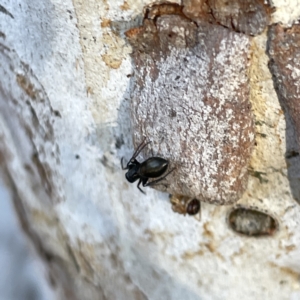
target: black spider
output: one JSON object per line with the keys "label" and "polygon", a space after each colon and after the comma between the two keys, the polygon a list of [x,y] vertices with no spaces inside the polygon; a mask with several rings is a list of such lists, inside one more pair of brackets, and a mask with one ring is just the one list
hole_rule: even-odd
{"label": "black spider", "polygon": [[[138,147],[129,161],[125,168],[123,165],[123,157],[121,160],[121,165],[123,170],[128,170],[125,175],[126,179],[131,183],[132,183],[139,179],[138,185],[137,186],[140,191],[145,194],[145,193],[140,187],[141,182],[144,187],[153,185],[159,182],[172,172],[176,168],[174,168],[162,177],[161,177],[166,171],[168,167],[169,163],[168,161],[160,157],[151,157],[144,161],[145,162],[139,163],[136,158],[143,148],[151,142],[145,143],[145,139]],[[157,178],[158,176],[159,178],[148,183],[148,178]]]}

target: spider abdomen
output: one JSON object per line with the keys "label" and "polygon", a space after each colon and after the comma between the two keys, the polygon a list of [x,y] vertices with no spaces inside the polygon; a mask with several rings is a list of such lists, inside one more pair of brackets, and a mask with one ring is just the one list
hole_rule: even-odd
{"label": "spider abdomen", "polygon": [[168,161],[160,157],[151,157],[145,161],[140,165],[139,174],[144,177],[151,178],[155,178],[159,177],[165,173],[168,167]]}

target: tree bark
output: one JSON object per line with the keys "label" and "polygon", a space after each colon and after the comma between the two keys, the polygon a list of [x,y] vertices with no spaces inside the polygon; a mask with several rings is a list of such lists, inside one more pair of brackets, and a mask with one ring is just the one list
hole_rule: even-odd
{"label": "tree bark", "polygon": [[[261,29],[250,38],[251,48],[249,75],[250,97],[255,123],[255,144],[248,168],[249,179],[246,190],[237,203],[230,205],[202,204],[201,221],[191,216],[178,214],[172,211],[169,195],[146,187],[147,196],[140,193],[135,184],[128,183],[120,166],[121,157],[129,159],[134,151],[131,106],[131,93],[135,82],[130,54],[132,49],[123,33],[142,24],[144,1],[62,1],[58,0],[0,1],[0,173],[13,197],[16,210],[24,231],[33,242],[49,271],[49,278],[60,299],[242,299],[296,299],[300,297],[300,230],[300,162],[298,141],[295,134],[299,132],[297,115],[284,112],[284,95],[289,92],[286,84],[282,87],[281,73],[268,65],[273,56],[268,46],[274,39],[275,30]],[[275,11],[267,10],[270,25],[281,21],[286,28],[295,21],[300,12],[292,3],[282,7],[281,1],[274,1]],[[293,92],[293,105],[298,105],[300,92],[296,88]],[[291,56],[290,66],[297,75],[298,69]],[[226,27],[227,16],[221,20]],[[243,26],[248,23],[241,16]],[[206,1],[206,10],[211,1]]]}

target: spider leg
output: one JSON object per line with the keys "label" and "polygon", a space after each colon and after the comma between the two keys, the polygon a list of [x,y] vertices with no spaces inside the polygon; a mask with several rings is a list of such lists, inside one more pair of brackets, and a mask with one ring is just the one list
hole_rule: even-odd
{"label": "spider leg", "polygon": [[201,211],[202,213],[201,206],[200,209],[198,213],[199,214],[194,215],[195,219],[199,221],[200,222],[202,218],[202,216]]}
{"label": "spider leg", "polygon": [[123,165],[123,161],[124,157],[122,157],[121,160],[121,166],[122,170],[124,170],[128,169],[128,165],[124,167]]}
{"label": "spider leg", "polygon": [[143,186],[145,186],[144,183],[146,183],[148,179],[149,178],[143,178],[145,179],[140,178],[138,183],[137,187],[143,194],[147,194],[140,188],[140,185],[143,181]]}
{"label": "spider leg", "polygon": [[136,150],[132,156],[133,157],[129,160],[135,159],[144,148],[150,143],[152,142],[150,141],[149,141],[146,143],[145,144],[146,137],[145,137],[141,144],[138,146]]}
{"label": "spider leg", "polygon": [[145,187],[147,186],[151,186],[156,184],[167,177],[169,174],[175,170],[175,168],[172,169],[165,175],[164,176],[157,179],[153,181],[146,183],[143,182],[143,186]]}

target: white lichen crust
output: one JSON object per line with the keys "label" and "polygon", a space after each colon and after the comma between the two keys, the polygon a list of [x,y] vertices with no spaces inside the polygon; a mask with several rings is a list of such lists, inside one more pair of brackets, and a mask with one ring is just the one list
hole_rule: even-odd
{"label": "white lichen crust", "polygon": [[134,47],[133,56],[135,67],[135,79],[132,90],[132,123],[135,147],[146,137],[153,142],[145,150],[143,159],[152,156],[160,156],[170,161],[170,168],[177,168],[162,183],[153,187],[174,194],[180,194],[217,204],[228,204],[237,201],[243,193],[247,180],[247,167],[254,141],[254,127],[249,98],[248,72],[249,62],[249,39],[246,35],[235,32],[220,26],[204,23],[197,26],[192,22],[179,15],[164,15],[157,18],[156,22],[147,20],[133,35],[128,35]]}

